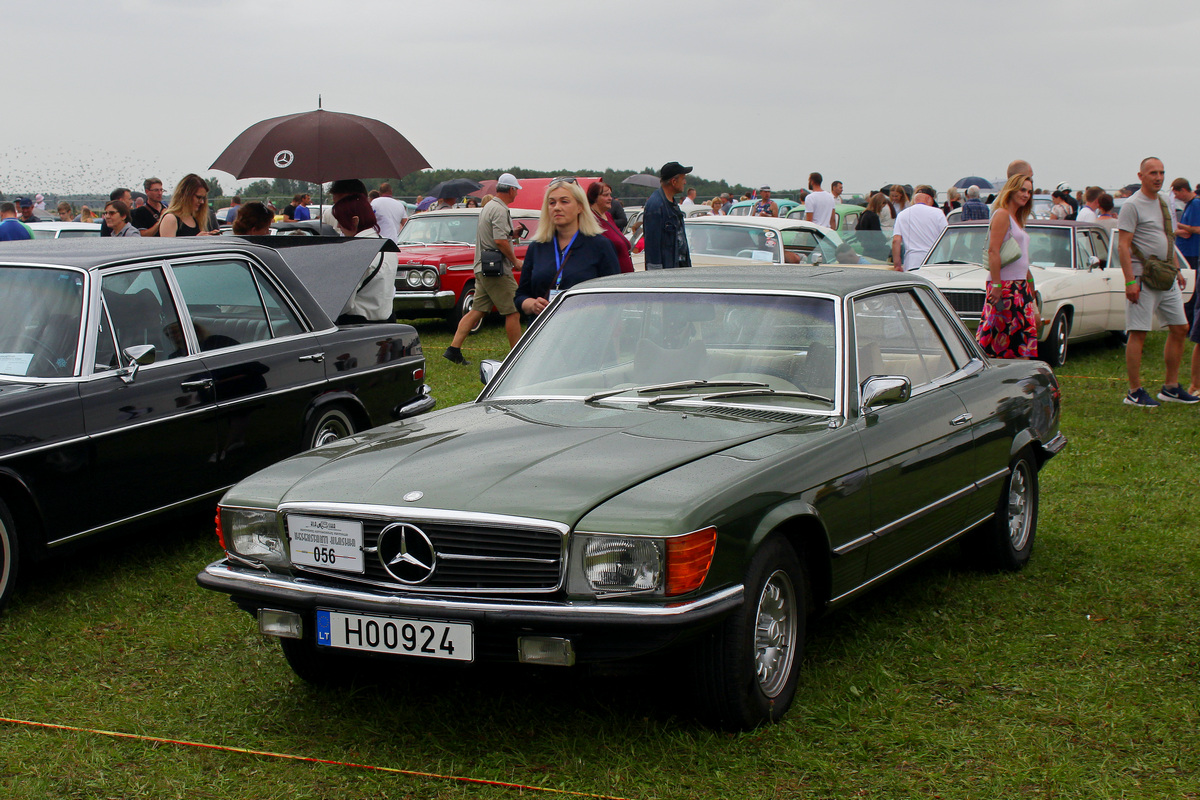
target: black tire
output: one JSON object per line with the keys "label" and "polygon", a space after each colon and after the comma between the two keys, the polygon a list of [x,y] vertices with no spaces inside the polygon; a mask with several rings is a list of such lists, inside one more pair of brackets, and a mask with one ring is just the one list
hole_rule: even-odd
{"label": "black tire", "polygon": [[[472,309],[475,293],[475,284],[473,280],[467,282],[464,286],[463,292],[451,313],[448,315],[447,319],[451,326],[456,329],[462,318]],[[482,326],[486,315],[485,314],[469,332],[471,334],[476,333]]]}
{"label": "black tire", "polygon": [[17,578],[19,562],[19,539],[13,518],[6,504],[0,499],[0,609],[4,608],[11,594]]}
{"label": "black tire", "polygon": [[286,661],[297,676],[307,683],[324,688],[332,688],[348,686],[360,680],[364,673],[364,660],[326,647],[319,647],[305,640],[285,638],[280,638],[279,642]]}
{"label": "black tire", "polygon": [[322,445],[353,434],[356,430],[352,416],[340,406],[332,405],[323,408],[317,411],[306,426],[303,438],[303,445],[306,450]]}
{"label": "black tire", "polygon": [[730,730],[749,730],[765,723],[778,721],[789,709],[795,694],[804,642],[808,608],[808,579],[803,565],[790,545],[782,537],[773,537],[762,544],[747,570],[744,603],[699,644],[694,664],[697,694],[703,714],[719,727]]}
{"label": "black tire", "polygon": [[1030,559],[1036,534],[1038,511],[1038,475],[1036,463],[1029,451],[1025,449],[1013,459],[998,502],[995,515],[974,534],[973,548],[976,562],[984,569],[999,571],[1017,571],[1023,568]]}
{"label": "black tire", "polygon": [[1045,341],[1040,343],[1038,350],[1040,358],[1054,367],[1059,367],[1065,364],[1067,359],[1069,333],[1070,329],[1070,321],[1064,311],[1060,311],[1055,317],[1051,325],[1050,332]]}

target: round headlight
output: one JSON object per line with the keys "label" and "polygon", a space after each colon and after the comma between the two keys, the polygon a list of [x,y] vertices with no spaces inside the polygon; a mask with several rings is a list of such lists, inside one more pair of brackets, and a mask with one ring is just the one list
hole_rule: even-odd
{"label": "round headlight", "polygon": [[421,273],[422,275],[422,270],[410,270],[407,275],[407,282],[410,287],[420,287],[422,280]]}
{"label": "round headlight", "polygon": [[427,288],[433,288],[437,282],[437,274],[431,270],[424,270],[421,281],[423,286]]}

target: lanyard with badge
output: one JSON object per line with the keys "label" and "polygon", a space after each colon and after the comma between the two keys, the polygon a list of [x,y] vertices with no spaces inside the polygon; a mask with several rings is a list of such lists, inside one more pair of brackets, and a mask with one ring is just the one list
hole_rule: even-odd
{"label": "lanyard with badge", "polygon": [[572,246],[578,235],[577,230],[565,248],[560,252],[558,248],[558,243],[557,236],[554,236],[552,241],[556,264],[556,274],[555,283],[549,293],[548,299],[552,301],[562,291],[560,288],[565,264]]}

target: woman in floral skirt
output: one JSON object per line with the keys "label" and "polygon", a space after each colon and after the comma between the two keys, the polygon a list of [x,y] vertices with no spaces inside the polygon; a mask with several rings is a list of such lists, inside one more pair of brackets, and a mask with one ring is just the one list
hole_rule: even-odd
{"label": "woman in floral skirt", "polygon": [[1009,179],[998,196],[990,223],[987,253],[989,272],[986,300],[976,335],[978,341],[988,355],[997,358],[1036,358],[1039,316],[1028,254],[1029,235],[1025,231],[1025,224],[1033,205],[1033,185],[1030,176],[1018,174]]}

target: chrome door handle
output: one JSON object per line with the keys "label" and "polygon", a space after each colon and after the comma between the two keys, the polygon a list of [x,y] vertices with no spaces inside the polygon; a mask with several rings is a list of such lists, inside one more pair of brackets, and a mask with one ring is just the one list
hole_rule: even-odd
{"label": "chrome door handle", "polygon": [[973,418],[970,413],[964,413],[953,419],[949,422],[953,426],[960,426],[969,423]]}
{"label": "chrome door handle", "polygon": [[210,378],[191,381],[186,381],[181,383],[181,389],[189,392],[194,391],[209,390],[213,388],[215,382]]}
{"label": "chrome door handle", "polygon": [[302,362],[309,361],[315,363],[321,363],[324,359],[324,352],[300,356],[299,355],[298,361]]}

